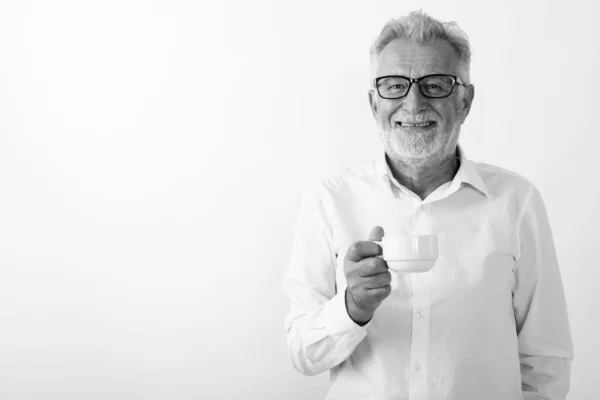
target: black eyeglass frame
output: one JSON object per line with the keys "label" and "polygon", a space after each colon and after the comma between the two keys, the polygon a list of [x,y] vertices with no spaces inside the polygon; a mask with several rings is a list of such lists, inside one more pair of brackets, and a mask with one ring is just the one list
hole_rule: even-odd
{"label": "black eyeglass frame", "polygon": [[[457,85],[468,86],[458,81],[457,76],[448,74],[431,74],[416,78],[411,78],[399,75],[388,75],[379,77],[375,79],[375,87],[378,94],[381,98],[394,100],[403,98],[407,96],[410,91],[412,84],[416,82],[420,92],[424,97],[429,98],[445,98],[451,95],[455,86]],[[420,81],[426,78],[432,77],[433,76],[447,76],[453,78],[453,83],[450,92],[446,95],[438,97],[434,97],[424,94],[420,82]],[[409,86],[406,92],[403,96],[399,97],[385,97],[380,93],[378,85],[379,81],[386,78],[401,78],[405,79],[409,82]]]}

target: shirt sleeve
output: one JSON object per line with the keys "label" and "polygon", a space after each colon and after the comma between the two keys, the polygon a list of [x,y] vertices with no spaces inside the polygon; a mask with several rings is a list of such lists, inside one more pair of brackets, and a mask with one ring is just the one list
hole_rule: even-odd
{"label": "shirt sleeve", "polygon": [[345,289],[336,287],[336,256],[333,241],[333,231],[331,222],[323,200],[323,195],[326,189],[322,183],[312,186],[304,195],[294,229],[291,257],[284,282],[284,290],[290,301],[290,310],[285,319],[285,326],[288,347],[293,365],[300,372],[306,375],[314,375],[332,368],[346,360],[360,341],[367,335],[368,324],[362,327],[353,322],[347,313],[345,301]]}
{"label": "shirt sleeve", "polygon": [[523,394],[525,400],[564,400],[569,392],[571,362],[574,355],[565,296],[551,231],[544,203],[538,190],[533,188],[528,203],[523,212],[519,229],[520,252],[515,269],[515,278],[513,290],[513,305],[517,330]]}

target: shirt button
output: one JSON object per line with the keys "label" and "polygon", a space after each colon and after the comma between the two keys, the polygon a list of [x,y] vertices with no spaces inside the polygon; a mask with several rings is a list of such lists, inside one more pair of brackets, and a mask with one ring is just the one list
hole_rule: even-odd
{"label": "shirt button", "polygon": [[422,368],[420,364],[416,363],[418,364],[415,364],[415,369],[417,372],[421,371]]}
{"label": "shirt button", "polygon": [[418,311],[416,315],[419,317],[421,317],[425,314],[421,311]]}

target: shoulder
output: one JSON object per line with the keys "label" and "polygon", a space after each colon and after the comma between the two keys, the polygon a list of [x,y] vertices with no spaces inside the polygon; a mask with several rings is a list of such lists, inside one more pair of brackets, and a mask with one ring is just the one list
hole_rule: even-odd
{"label": "shoulder", "polygon": [[369,161],[346,168],[334,174],[322,178],[313,182],[312,187],[323,195],[334,197],[344,196],[352,193],[358,190],[365,186],[371,186],[376,182],[378,175],[376,161]]}
{"label": "shoulder", "polygon": [[523,210],[531,201],[533,197],[538,197],[541,201],[541,196],[535,184],[529,179],[521,174],[511,170],[487,163],[473,162],[473,166],[483,181],[491,197],[495,199],[506,201],[515,205],[518,209]]}

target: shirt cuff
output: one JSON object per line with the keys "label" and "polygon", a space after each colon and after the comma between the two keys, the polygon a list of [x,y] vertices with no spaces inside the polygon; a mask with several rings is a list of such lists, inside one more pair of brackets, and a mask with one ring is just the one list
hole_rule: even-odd
{"label": "shirt cuff", "polygon": [[363,326],[361,327],[352,320],[347,312],[345,298],[345,290],[342,290],[335,295],[323,308],[317,320],[318,325],[325,327],[329,335],[336,335],[342,333],[349,334],[360,341],[367,335],[367,329],[370,325],[372,320]]}

